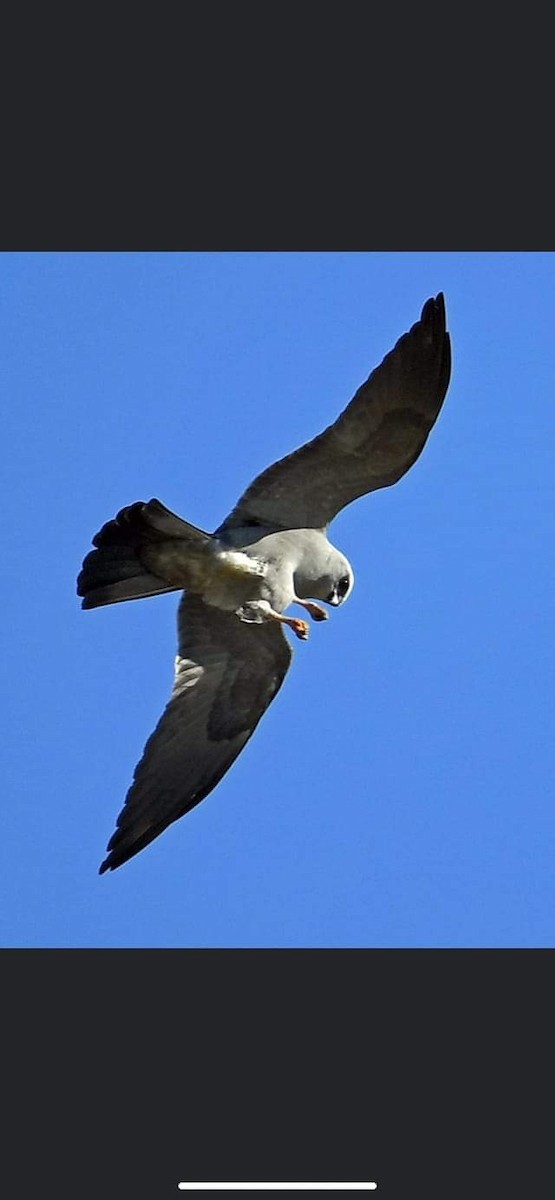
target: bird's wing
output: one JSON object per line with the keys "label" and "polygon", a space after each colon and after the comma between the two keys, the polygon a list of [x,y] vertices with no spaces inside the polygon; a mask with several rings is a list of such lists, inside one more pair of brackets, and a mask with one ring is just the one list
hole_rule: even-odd
{"label": "bird's wing", "polygon": [[251,524],[269,525],[278,528],[325,528],[342,508],[362,495],[397,482],[418,458],[440,411],[450,379],[451,363],[450,340],[447,332],[443,293],[425,302],[420,318],[372,373],[334,423],[314,439],[268,468],[252,482],[219,530]]}
{"label": "bird's wing", "polygon": [[179,645],[173,694],[153,734],[148,740],[107,849],[109,853],[100,868],[100,873],[119,866],[151,842],[170,824],[194,807],[215,787],[245,745],[283,682],[292,657],[291,647],[278,623],[252,624],[240,621],[235,615],[205,605],[199,597],[187,594],[181,601],[178,614]]}

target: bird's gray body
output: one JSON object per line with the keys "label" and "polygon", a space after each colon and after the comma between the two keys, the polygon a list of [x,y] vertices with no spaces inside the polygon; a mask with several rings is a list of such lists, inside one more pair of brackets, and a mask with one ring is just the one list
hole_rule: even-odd
{"label": "bird's gray body", "polygon": [[441,408],[450,379],[450,341],[446,329],[442,294],[426,302],[420,318],[368,378],[336,421],[318,436],[257,476],[213,535],[193,527],[156,500],[131,504],[105,525],[93,539],[94,549],[86,556],[77,584],[86,609],[181,589],[185,592],[178,609],[178,649],[173,690],[168,706],[147,743],[100,870],[115,869],[211,792],[240,752],[281,685],[291,661],[291,649],[283,631],[286,624],[304,641],[308,634],[308,622],[285,614],[292,605],[301,605],[315,621],[328,616],[319,601],[335,607],[345,600],[353,587],[353,571],[347,559],[327,538],[328,526],[339,511],[356,498],[396,482],[418,459]]}
{"label": "bird's gray body", "polygon": [[[225,530],[213,540],[214,554],[217,560],[224,563],[223,586],[216,591],[210,581],[204,593],[205,601],[225,609],[238,610],[250,602],[267,601],[273,610],[282,613],[297,601],[313,598],[329,602],[336,581],[346,574],[352,574],[352,569],[345,557],[330,543],[324,530],[309,529],[277,530],[238,526]],[[232,579],[233,569],[237,569],[237,582]],[[225,567],[229,567],[229,575],[225,574]]]}

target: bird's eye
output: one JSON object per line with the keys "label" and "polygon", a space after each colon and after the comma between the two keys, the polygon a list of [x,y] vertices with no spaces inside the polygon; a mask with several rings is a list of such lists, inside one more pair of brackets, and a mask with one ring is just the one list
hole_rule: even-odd
{"label": "bird's eye", "polygon": [[349,588],[350,584],[350,578],[347,576],[345,576],[340,579],[338,586],[338,592],[341,597],[345,596]]}

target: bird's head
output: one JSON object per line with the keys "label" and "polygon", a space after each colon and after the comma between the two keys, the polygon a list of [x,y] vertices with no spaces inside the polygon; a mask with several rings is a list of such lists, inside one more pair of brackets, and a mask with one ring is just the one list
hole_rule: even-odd
{"label": "bird's head", "polygon": [[346,567],[338,577],[335,577],[331,583],[331,588],[327,596],[321,597],[329,604],[335,606],[341,605],[348,597],[352,589],[354,582],[354,576],[350,566],[347,562]]}
{"label": "bird's head", "polygon": [[336,551],[329,577],[329,588],[326,595],[320,597],[332,606],[340,606],[347,598],[352,590],[354,582],[354,574],[351,565],[343,555]]}
{"label": "bird's head", "polygon": [[327,543],[325,557],[318,562],[318,570],[314,570],[310,578],[307,573],[300,578],[295,574],[295,585],[297,594],[301,598],[312,598],[321,600],[335,607],[341,605],[349,595],[352,590],[354,582],[354,575],[353,570],[349,562],[343,554]]}

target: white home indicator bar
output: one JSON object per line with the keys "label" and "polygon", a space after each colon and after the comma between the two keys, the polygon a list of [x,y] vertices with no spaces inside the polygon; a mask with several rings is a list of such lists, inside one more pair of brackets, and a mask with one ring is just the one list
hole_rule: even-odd
{"label": "white home indicator bar", "polygon": [[354,1190],[377,1190],[376,1182],[254,1182],[230,1182],[226,1183],[206,1182],[180,1182],[177,1187],[182,1190],[333,1190],[337,1191]]}

